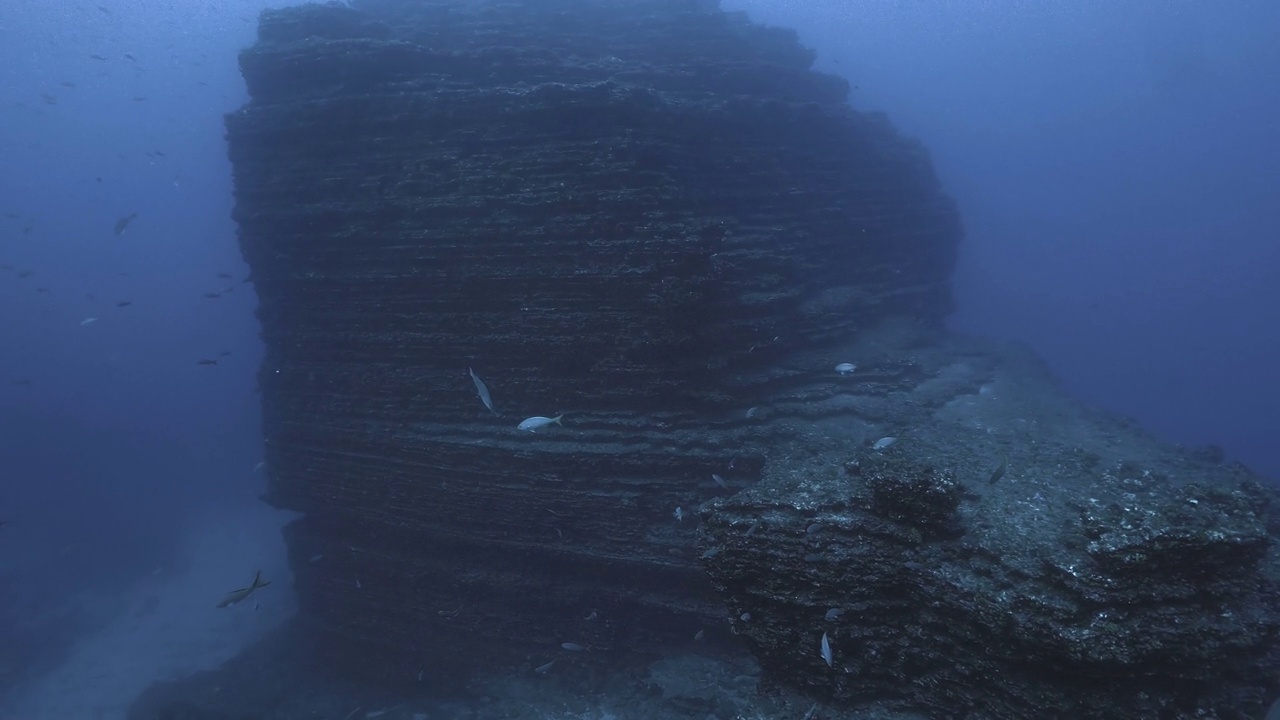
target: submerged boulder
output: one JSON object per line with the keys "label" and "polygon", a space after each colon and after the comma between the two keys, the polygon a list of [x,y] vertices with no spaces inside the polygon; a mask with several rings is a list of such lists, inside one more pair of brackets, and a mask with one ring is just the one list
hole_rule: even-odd
{"label": "submerged boulder", "polygon": [[[701,560],[729,605],[730,620],[775,682],[803,688],[831,701],[960,718],[1145,718],[1256,717],[1277,688],[1274,674],[1280,570],[1269,529],[1274,494],[1244,468],[1167,446],[1116,416],[1085,407],[1064,395],[1036,360],[1022,352],[929,333],[870,333],[860,343],[865,351],[913,360],[896,370],[869,368],[861,378],[832,378],[807,390],[804,402],[775,408],[780,433],[767,453],[759,483],[703,508],[699,544],[718,549]],[[824,634],[833,653],[830,666],[819,651]],[[874,448],[881,434],[898,437],[888,448]]]}

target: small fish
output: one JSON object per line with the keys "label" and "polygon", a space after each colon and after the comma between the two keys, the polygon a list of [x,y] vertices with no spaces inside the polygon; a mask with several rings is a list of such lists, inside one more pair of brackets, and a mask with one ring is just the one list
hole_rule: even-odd
{"label": "small fish", "polygon": [[535,672],[542,674],[547,674],[552,668],[556,661],[552,660],[544,664],[535,668]]}
{"label": "small fish", "polygon": [[494,408],[489,390],[485,384],[472,368],[467,368],[475,386],[480,399],[486,408],[494,415],[499,415]]}
{"label": "small fish", "polygon": [[1000,480],[1004,475],[1007,469],[1008,455],[1002,457],[1002,461],[998,467],[992,472],[989,478],[989,484],[993,484]]}
{"label": "small fish", "polygon": [[827,633],[824,632],[821,639],[820,650],[821,656],[829,667],[833,667],[833,655]]}
{"label": "small fish", "polygon": [[554,423],[563,426],[561,422],[563,415],[559,415],[553,418],[541,416],[534,416],[526,419],[519,423],[517,429],[535,433],[538,429],[546,427]]}
{"label": "small fish", "polygon": [[758,413],[759,408],[756,405],[747,409],[745,416],[747,419],[751,419],[755,417]]}
{"label": "small fish", "polygon": [[598,619],[598,612],[594,610],[588,615],[584,619],[584,621],[594,621]]}
{"label": "small fish", "polygon": [[846,376],[850,375],[856,371],[856,364],[846,362],[836,365],[834,369],[835,372],[842,376]]}
{"label": "small fish", "polygon": [[99,319],[95,317],[88,317],[81,321],[80,324],[82,326],[86,326],[95,322]]}
{"label": "small fish", "polygon": [[221,297],[222,293],[218,292],[207,292],[202,295],[203,298],[208,299],[215,299]]}
{"label": "small fish", "polygon": [[133,304],[132,301],[124,300],[116,302],[116,307],[127,307]]}
{"label": "small fish", "polygon": [[137,216],[137,212],[134,212],[117,220],[114,226],[114,234],[118,236],[122,235]]}
{"label": "small fish", "polygon": [[712,547],[703,552],[701,556],[702,559],[708,559],[716,557],[720,553],[721,549],[720,547]]}
{"label": "small fish", "polygon": [[63,81],[60,83],[63,87],[70,88],[74,88],[76,87],[75,83],[68,81]]}
{"label": "small fish", "polygon": [[807,526],[806,530],[806,534],[812,535],[818,533],[822,529],[822,525],[819,523],[814,523]]}
{"label": "small fish", "polygon": [[47,93],[41,93],[40,95],[43,100],[46,104],[53,105],[57,104],[57,98]]}
{"label": "small fish", "polygon": [[104,62],[108,59],[98,54],[91,54],[88,56],[92,59]]}
{"label": "small fish", "polygon": [[872,449],[878,451],[886,449],[893,445],[897,442],[897,437],[887,436],[879,439],[873,444]]}
{"label": "small fish", "polygon": [[825,620],[832,621],[837,619],[844,614],[845,610],[841,608],[830,608],[825,615]]}
{"label": "small fish", "polygon": [[208,366],[214,366],[218,364],[218,361],[215,359],[203,358],[196,362],[197,365]]}
{"label": "small fish", "polygon": [[28,270],[22,270],[17,273],[17,277],[21,278],[25,278],[30,276],[34,274],[34,271]]}
{"label": "small fish", "polygon": [[723,489],[727,489],[727,485],[723,477],[718,474],[714,473],[711,476],[712,480],[716,483],[716,485]]}
{"label": "small fish", "polygon": [[217,604],[216,608],[224,608],[240,602],[246,599],[256,591],[269,585],[271,581],[263,581],[261,578],[261,571],[256,571],[252,584],[248,587],[234,590],[229,593]]}
{"label": "small fish", "polygon": [[221,272],[216,275],[220,279],[231,279],[232,277],[229,273]]}
{"label": "small fish", "polygon": [[320,561],[325,556],[322,554],[316,554],[309,559],[309,562],[314,563]]}
{"label": "small fish", "polygon": [[701,629],[695,634],[694,639],[696,641],[700,641],[704,640],[705,636],[705,629]]}
{"label": "small fish", "polygon": [[749,622],[753,616],[748,612],[743,612],[738,618],[743,622]]}
{"label": "small fish", "polygon": [[760,520],[756,519],[751,525],[748,529],[745,534],[746,537],[750,537],[757,531],[760,526]]}
{"label": "small fish", "polygon": [[561,644],[562,649],[572,652],[580,652],[585,650],[585,647],[576,643],[569,642],[565,642]]}
{"label": "small fish", "polygon": [[257,472],[266,466],[266,461],[262,460],[255,464],[254,469],[253,467],[253,472]]}
{"label": "small fish", "polygon": [[228,357],[232,355],[232,352],[228,350],[223,350],[225,351],[220,351],[218,354],[219,357]]}
{"label": "small fish", "polygon": [[680,506],[677,506],[674,511],[673,515],[678,522],[683,522],[684,512]]}

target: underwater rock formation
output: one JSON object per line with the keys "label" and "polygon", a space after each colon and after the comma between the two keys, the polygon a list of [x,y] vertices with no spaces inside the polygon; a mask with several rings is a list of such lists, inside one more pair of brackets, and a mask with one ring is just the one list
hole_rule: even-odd
{"label": "underwater rock formation", "polygon": [[[941,334],[961,225],[921,146],[898,135],[883,117],[850,109],[845,81],[811,71],[813,57],[790,32],[764,28],[695,0],[368,1],[267,11],[241,65],[252,101],[226,118],[241,248],[253,272],[266,355],[260,374],[270,503],[304,514],[285,531],[311,660],[381,682],[454,684],[477,668],[536,667],[571,653],[579,665],[635,650],[652,657],[742,636],[770,682],[840,704],[947,718],[1190,718],[1260,707],[1275,685],[1257,667],[1272,656],[1277,614],[1267,492],[1241,469],[1165,448],[1124,423],[1066,400],[1030,359]],[[521,419],[562,416],[561,423],[524,433]],[[832,651],[830,667],[818,651],[825,632]]]}
{"label": "underwater rock formation", "polygon": [[[1280,627],[1280,564],[1272,547],[1275,493],[1238,464],[1165,446],[1117,416],[1087,408],[1064,396],[1037,361],[1018,352],[905,329],[865,334],[847,356],[908,359],[889,364],[873,360],[850,378],[834,377],[799,400],[779,405],[762,478],[753,487],[704,507],[699,541],[705,566],[728,601],[734,627],[771,677],[837,703],[926,712],[934,718],[1256,718],[1275,693],[1276,632]],[[829,664],[820,651],[824,636],[832,652]]]}
{"label": "underwater rock formation", "polygon": [[[692,551],[694,526],[673,516],[728,490],[711,481],[743,452],[732,436],[749,412],[844,338],[890,314],[936,323],[951,309],[948,281],[961,231],[953,203],[942,193],[923,148],[899,136],[883,118],[850,109],[846,81],[811,71],[813,57],[789,31],[764,28],[692,1],[416,2],[309,6],[263,13],[258,42],[240,58],[251,101],[227,118],[240,246],[253,272],[266,355],[260,375],[270,503],[305,514],[286,531],[302,610],[333,642],[334,657],[360,656],[359,671],[409,681],[445,660],[453,668],[559,651],[563,641],[596,648],[658,649],[687,640],[720,617],[721,607]],[[515,428],[524,417],[563,415],[563,425],[528,434]],[[488,386],[494,412],[483,406],[469,369]]]}

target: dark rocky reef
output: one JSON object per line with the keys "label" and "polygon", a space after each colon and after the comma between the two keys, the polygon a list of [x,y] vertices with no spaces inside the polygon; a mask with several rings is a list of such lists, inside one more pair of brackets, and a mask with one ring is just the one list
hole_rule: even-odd
{"label": "dark rocky reef", "polygon": [[[262,14],[259,42],[241,55],[251,103],[227,118],[240,244],[253,273],[266,352],[261,375],[270,503],[306,514],[287,531],[303,613],[334,641],[335,658],[360,656],[359,671],[412,682],[423,668],[458,668],[558,651],[561,643],[658,651],[719,620],[722,609],[692,551],[693,525],[672,516],[724,491],[710,479],[739,457],[729,488],[742,487],[759,465],[739,441],[748,409],[797,381],[839,341],[893,313],[937,323],[951,307],[948,283],[961,227],[920,146],[897,135],[883,117],[852,111],[845,81],[810,71],[812,56],[792,35],[690,2],[428,2],[309,6]],[[564,425],[535,435],[515,430],[525,416],[565,413]],[[467,368],[487,382],[498,416],[483,408]]]}
{"label": "dark rocky reef", "polygon": [[[1276,587],[1268,495],[1243,469],[1165,447],[1116,419],[1064,399],[1032,359],[943,335],[960,224],[920,145],[897,135],[883,117],[850,109],[846,82],[817,73],[795,36],[691,0],[368,1],[264,12],[258,43],[241,55],[251,103],[227,118],[241,247],[253,273],[267,354],[260,374],[271,504],[304,513],[286,530],[310,659],[331,671],[402,687],[455,687],[465,678],[556,662],[583,668],[612,659],[732,648],[735,632],[760,662],[765,682],[848,707],[942,718],[1232,718],[1257,709],[1273,689]],[[670,716],[737,705],[682,690]],[[523,417],[564,414],[563,424],[532,434],[515,429]],[[483,407],[467,368],[486,380],[496,413]],[[831,668],[818,654],[824,631],[834,648]],[[859,365],[847,376],[831,371],[842,360]]]}
{"label": "dark rocky reef", "polygon": [[[1014,349],[995,350],[953,339],[932,339],[907,331],[865,334],[849,357],[880,353],[910,361],[828,382],[832,393],[813,393],[773,407],[779,417],[760,483],[703,508],[699,540],[704,564],[729,603],[735,631],[745,638],[767,675],[837,703],[921,711],[934,718],[1257,718],[1274,693],[1279,570],[1269,531],[1275,494],[1241,466],[1167,447],[1116,416],[1081,406],[1063,395],[1037,361]],[[834,657],[829,667],[819,650],[825,632]],[[880,437],[896,437],[892,445],[876,450]]]}

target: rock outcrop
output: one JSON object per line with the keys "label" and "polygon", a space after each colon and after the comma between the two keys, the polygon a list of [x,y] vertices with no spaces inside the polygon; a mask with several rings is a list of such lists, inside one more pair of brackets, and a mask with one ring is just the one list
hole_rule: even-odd
{"label": "rock outcrop", "polygon": [[[1269,493],[1240,468],[1163,446],[1118,419],[1066,400],[1032,359],[942,334],[961,225],[919,145],[898,135],[882,117],[850,109],[846,82],[817,72],[795,36],[691,0],[571,0],[494,3],[374,0],[265,12],[258,43],[241,56],[251,102],[227,119],[241,247],[253,273],[267,354],[261,373],[270,503],[304,514],[286,530],[311,657],[352,676],[409,684],[456,681],[478,668],[535,667],[568,653],[605,662],[613,649],[660,655],[740,635],[772,683],[846,706],[948,718],[1230,718],[1259,709],[1275,688],[1276,582]],[[564,417],[534,434],[516,429],[526,416]],[[680,689],[686,705],[739,708]]]}
{"label": "rock outcrop", "polygon": [[[558,650],[563,641],[598,648],[660,649],[717,621],[722,609],[692,551],[694,524],[672,516],[741,487],[759,467],[738,439],[750,413],[843,340],[890,314],[937,322],[951,309],[948,282],[960,233],[956,210],[939,188],[923,149],[895,133],[883,117],[853,111],[845,81],[811,71],[812,55],[787,31],[767,29],[691,1],[530,2],[502,4],[443,2],[328,4],[263,13],[259,42],[241,56],[251,102],[227,118],[240,244],[253,275],[267,352],[261,375],[270,503],[305,514],[287,532],[302,610],[333,642],[335,657],[360,656],[359,670],[407,681],[442,662],[457,668]],[[521,418],[563,414],[563,426],[532,434],[515,430]],[[482,406],[468,368],[488,385],[495,413]]]}
{"label": "rock outcrop", "polygon": [[[700,538],[704,565],[727,600],[734,626],[770,677],[838,703],[920,711],[937,718],[1256,718],[1274,694],[1280,568],[1273,548],[1274,494],[1240,465],[1224,464],[1220,455],[1174,450],[1115,415],[1083,407],[1063,394],[1036,360],[1015,349],[999,349],[905,329],[865,334],[847,355],[871,361],[868,368],[776,405],[771,447],[760,482],[703,508]],[[829,665],[821,650],[824,635],[832,652]]]}

